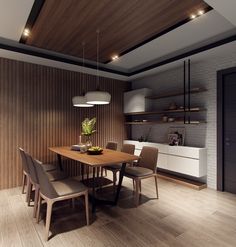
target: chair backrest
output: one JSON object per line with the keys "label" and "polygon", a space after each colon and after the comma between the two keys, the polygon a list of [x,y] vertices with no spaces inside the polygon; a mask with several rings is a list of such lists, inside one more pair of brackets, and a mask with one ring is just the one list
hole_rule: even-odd
{"label": "chair backrest", "polygon": [[20,147],[19,149],[21,157],[23,170],[28,174],[29,174],[29,170],[25,154],[25,151]]}
{"label": "chair backrest", "polygon": [[58,195],[54,188],[49,180],[48,176],[47,175],[42,166],[42,163],[35,159],[32,159],[34,166],[36,169],[38,179],[40,187],[40,190],[43,195],[51,199],[58,197]]}
{"label": "chair backrest", "polygon": [[106,146],[106,149],[115,150],[116,152],[117,148],[118,143],[116,142],[108,142]]}
{"label": "chair backrest", "polygon": [[34,165],[32,156],[26,152],[25,153],[26,159],[29,170],[29,174],[31,179],[33,183],[38,184],[39,184],[38,178],[37,175],[36,169]]}
{"label": "chair backrest", "polygon": [[141,151],[140,156],[140,158],[138,162],[138,166],[147,168],[153,170],[155,173],[156,171],[157,162],[158,156],[158,149],[153,147],[144,146]]}
{"label": "chair backrest", "polygon": [[123,144],[121,151],[122,152],[126,153],[131,154],[133,155],[135,150],[135,145],[131,144]]}

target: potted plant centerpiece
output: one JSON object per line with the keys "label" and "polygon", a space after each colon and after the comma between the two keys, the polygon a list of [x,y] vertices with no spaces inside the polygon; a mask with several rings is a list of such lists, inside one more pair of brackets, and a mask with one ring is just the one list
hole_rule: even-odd
{"label": "potted plant centerpiece", "polygon": [[85,118],[85,119],[82,123],[82,135],[86,136],[87,138],[86,145],[88,150],[91,146],[92,148],[91,135],[94,134],[96,132],[95,127],[96,122],[96,118],[95,117],[91,119],[87,118]]}

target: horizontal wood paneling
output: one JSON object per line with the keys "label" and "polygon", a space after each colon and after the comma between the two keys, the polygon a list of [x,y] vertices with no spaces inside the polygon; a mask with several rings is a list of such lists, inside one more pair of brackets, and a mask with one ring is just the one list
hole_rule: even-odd
{"label": "horizontal wood paneling", "polygon": [[205,9],[209,6],[202,0],[125,0],[77,0],[46,0],[35,23],[30,35],[27,39],[27,44],[38,47],[59,52],[64,54],[82,57],[82,50],[81,45],[84,40],[86,43],[86,58],[92,60],[96,60],[96,30],[100,28],[100,61],[103,62],[110,60],[112,55],[121,53],[139,44],[184,20],[194,13],[196,14],[200,9]]}
{"label": "horizontal wood paneling", "polygon": [[[91,138],[95,145],[105,146],[106,142],[110,140],[114,140],[121,144],[125,136],[123,112],[123,92],[128,87],[127,82],[123,82],[111,79],[101,78],[100,81],[101,88],[110,92],[112,96],[111,104],[103,106],[96,106],[92,108],[77,108],[72,106],[72,97],[81,93],[84,86],[85,91],[96,89],[96,77],[89,75],[85,75],[82,82],[81,74],[74,72],[57,69],[49,67],[0,58],[0,189],[13,187],[21,184],[22,174],[22,170],[18,147],[22,147],[29,152],[35,157],[44,162],[53,162],[57,159],[54,154],[47,149],[51,146],[69,145],[77,143],[80,130],[81,123],[85,117],[97,117],[97,133]],[[80,167],[66,160],[64,163],[65,170],[71,175],[77,175]]]}

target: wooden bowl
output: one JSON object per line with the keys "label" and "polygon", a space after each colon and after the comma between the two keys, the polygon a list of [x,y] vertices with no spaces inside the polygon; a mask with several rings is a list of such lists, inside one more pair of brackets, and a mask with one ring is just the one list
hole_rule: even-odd
{"label": "wooden bowl", "polygon": [[103,150],[87,150],[87,153],[90,155],[98,155],[102,154]]}

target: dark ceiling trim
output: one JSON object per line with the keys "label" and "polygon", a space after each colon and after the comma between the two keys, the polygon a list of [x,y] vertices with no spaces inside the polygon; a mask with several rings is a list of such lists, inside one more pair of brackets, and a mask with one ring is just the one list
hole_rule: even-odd
{"label": "dark ceiling trim", "polygon": [[[154,40],[155,39],[159,38],[160,36],[164,35],[173,30],[193,20],[191,18],[187,18],[183,20],[170,27],[151,37],[136,45],[120,53],[119,56],[120,57],[142,46]],[[210,6],[209,6],[204,9],[204,13],[206,13],[212,10],[213,8]],[[106,64],[112,61],[111,59],[106,61],[103,63]]]}
{"label": "dark ceiling trim", "polygon": [[129,73],[129,76],[132,76],[149,70],[165,65],[169,63],[174,62],[181,59],[194,55],[198,53],[206,51],[214,48],[231,42],[236,41],[236,35],[234,35],[229,37],[201,47],[195,49],[167,59],[160,62],[155,63],[149,66],[136,70],[133,71]]}
{"label": "dark ceiling trim", "polygon": [[[0,43],[0,49],[3,49],[15,52],[22,53],[27,55],[31,55],[37,57],[45,58],[51,60],[62,62],[74,65],[80,66],[84,66],[84,67],[96,70],[97,68],[97,66],[92,64],[86,63],[83,64],[82,62],[62,57],[56,55],[48,54],[36,51],[26,49],[21,47],[17,47]],[[129,73],[124,72],[115,70],[109,68],[99,67],[99,71],[102,71],[116,74],[125,76],[129,76]]]}
{"label": "dark ceiling trim", "polygon": [[[28,18],[24,29],[26,29],[26,28],[30,30],[32,30],[33,27],[40,12],[42,8],[45,1],[46,0],[35,0],[30,13]],[[27,39],[27,37],[22,34],[19,42],[22,43],[26,43]]]}
{"label": "dark ceiling trim", "polygon": [[[236,41],[236,35],[234,35],[229,37],[201,47],[181,54],[159,62],[153,64],[140,69],[135,70],[130,72],[125,72],[112,69],[111,68],[99,67],[99,70],[102,71],[129,77],[149,70],[154,69],[161,66],[184,58],[189,57],[198,53],[206,51],[214,48],[231,42]],[[0,49],[3,49],[15,52],[17,52],[25,54],[57,61],[66,63],[79,66],[83,66],[82,62],[62,57],[55,55],[48,54],[37,51],[29,50],[25,48],[12,46],[13,45],[7,45],[3,43],[0,43]],[[93,69],[97,69],[96,65],[86,63],[83,65],[87,68]]]}

